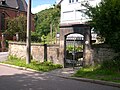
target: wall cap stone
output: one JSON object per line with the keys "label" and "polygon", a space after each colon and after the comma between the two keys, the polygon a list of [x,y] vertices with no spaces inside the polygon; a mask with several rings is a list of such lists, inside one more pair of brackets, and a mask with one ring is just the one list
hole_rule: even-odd
{"label": "wall cap stone", "polygon": [[[11,41],[7,43],[11,44],[22,45],[26,45],[26,43],[24,42],[11,42]],[[31,46],[44,46],[44,44],[36,43],[31,43]],[[49,44],[46,46],[51,47],[55,46],[58,47],[60,46],[57,44]]]}

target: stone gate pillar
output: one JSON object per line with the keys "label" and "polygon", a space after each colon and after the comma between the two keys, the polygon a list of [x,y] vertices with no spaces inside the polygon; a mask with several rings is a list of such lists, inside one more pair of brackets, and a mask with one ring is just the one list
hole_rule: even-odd
{"label": "stone gate pillar", "polygon": [[59,60],[62,65],[65,66],[65,61],[66,57],[65,53],[66,54],[65,52],[66,48],[66,39],[67,35],[71,34],[72,33],[76,33],[84,35],[84,43],[83,47],[84,45],[83,56],[84,66],[87,66],[91,64],[92,63],[91,60],[91,33],[90,26],[85,24],[63,24],[65,25],[61,25],[60,28],[60,45],[59,56]]}
{"label": "stone gate pillar", "polygon": [[64,30],[62,29],[60,29],[60,41],[59,45],[60,43],[59,52],[59,59],[60,63],[64,66],[62,67],[65,67],[64,63],[65,64],[64,62],[65,60],[64,61],[65,57],[65,37],[62,31]]}
{"label": "stone gate pillar", "polygon": [[84,49],[83,52],[83,56],[84,64],[83,62],[84,66],[88,66],[92,65],[92,61],[91,56],[92,55],[91,52],[91,32],[90,27],[85,27],[84,30],[85,30],[84,35],[84,47],[83,45]]}

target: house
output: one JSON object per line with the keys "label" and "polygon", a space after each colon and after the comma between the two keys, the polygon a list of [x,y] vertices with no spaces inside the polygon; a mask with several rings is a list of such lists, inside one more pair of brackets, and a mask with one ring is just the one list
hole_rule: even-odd
{"label": "house", "polygon": [[[98,5],[101,0],[57,0],[56,3],[57,4],[61,4],[61,18],[60,23],[61,25],[72,24],[72,25],[77,24],[84,24],[91,19],[86,15],[85,15],[84,11],[85,13],[86,9],[83,5],[83,4],[88,3],[92,6],[94,7],[95,5],[96,7],[97,3]],[[97,35],[95,32],[91,31],[92,40],[95,42]],[[74,39],[74,36],[76,37],[78,35],[78,37],[82,38],[83,36],[77,34],[73,34],[75,35],[70,35],[69,37],[72,36]]]}
{"label": "house", "polygon": [[[94,7],[95,6],[99,4],[101,0],[57,0],[56,2],[57,4],[61,4],[61,18],[60,22],[61,20],[60,24],[62,25],[67,24],[84,24],[88,21],[91,19],[86,15],[85,15],[84,11],[85,13],[86,9],[83,5],[83,4],[88,3],[92,6]],[[97,34],[95,32],[91,31],[92,40],[96,40]]]}
{"label": "house", "polygon": [[[92,63],[91,60],[91,35],[92,31],[91,33],[91,28],[87,22],[91,19],[85,14],[85,11],[88,9],[82,5],[88,3],[93,7],[97,5],[102,0],[57,0],[57,2],[56,3],[61,5],[61,11],[60,28],[60,53],[59,57],[60,55],[60,60],[63,64],[64,66],[67,65],[67,56],[66,49],[67,41],[69,38],[70,40],[72,36],[73,39],[73,37],[77,39],[78,37],[82,42],[80,43],[82,43],[84,48],[83,49],[83,59],[84,63],[83,65],[87,66],[88,64],[88,66]],[[71,41],[69,40],[70,42],[71,44]],[[73,34],[75,35],[70,35]],[[94,34],[93,36],[95,36]],[[76,41],[75,39],[74,41]],[[73,43],[73,40],[72,42]]]}
{"label": "house", "polygon": [[[6,30],[6,19],[7,17],[12,18],[22,15],[26,15],[25,16],[27,15],[27,4],[25,0],[0,0],[0,41],[2,36],[1,33],[5,31],[3,30]],[[31,22],[32,23],[32,27],[31,27],[33,31],[34,29],[34,24],[35,23]],[[32,16],[33,18],[33,15]]]}
{"label": "house", "polygon": [[90,18],[85,15],[84,13],[86,9],[82,4],[88,3],[93,6],[95,6],[102,0],[57,0],[56,2],[57,4],[61,4],[61,24],[71,24],[69,23],[74,24],[83,24],[87,22]]}

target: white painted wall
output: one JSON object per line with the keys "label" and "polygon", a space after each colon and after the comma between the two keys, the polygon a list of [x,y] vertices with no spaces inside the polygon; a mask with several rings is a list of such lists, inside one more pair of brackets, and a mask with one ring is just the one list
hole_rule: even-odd
{"label": "white painted wall", "polygon": [[[78,0],[78,2],[75,1],[77,0],[71,0],[71,3],[69,2],[70,0],[63,0],[61,4],[61,24],[68,23],[80,24],[84,24],[85,22],[89,20],[89,18],[83,13],[82,13],[86,8],[81,5],[82,4],[88,2],[91,4],[89,5],[96,6],[96,4],[97,4],[102,0]],[[73,1],[75,2],[72,2]]]}

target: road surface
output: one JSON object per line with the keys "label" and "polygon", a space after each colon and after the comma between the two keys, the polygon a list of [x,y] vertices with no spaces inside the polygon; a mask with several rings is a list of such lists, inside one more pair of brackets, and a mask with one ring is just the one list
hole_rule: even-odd
{"label": "road surface", "polygon": [[91,83],[87,82],[83,82],[74,80],[61,78],[56,76],[53,76],[49,74],[45,73],[36,73],[28,71],[22,70],[17,69],[4,66],[0,65],[0,90],[120,90],[120,88],[108,86],[96,84]]}

